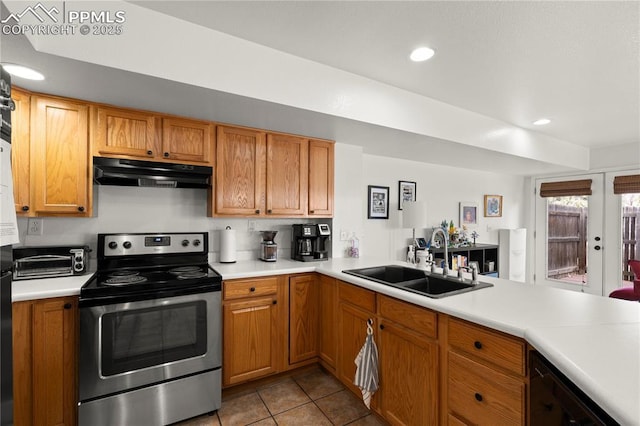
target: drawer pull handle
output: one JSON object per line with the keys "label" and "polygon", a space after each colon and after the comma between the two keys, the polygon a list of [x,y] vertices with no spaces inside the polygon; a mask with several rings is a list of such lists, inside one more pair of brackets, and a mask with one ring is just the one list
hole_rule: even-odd
{"label": "drawer pull handle", "polygon": [[255,290],[255,287],[251,287],[249,290],[251,291],[249,292],[255,292],[256,288]]}
{"label": "drawer pull handle", "polygon": [[22,211],[29,211],[29,206],[25,206],[27,205],[23,206],[22,207]]}
{"label": "drawer pull handle", "polygon": [[474,347],[477,349],[482,349],[482,343],[479,341],[475,341],[474,343]]}
{"label": "drawer pull handle", "polygon": [[474,395],[476,400],[480,402],[483,401],[483,396],[479,393],[475,393],[475,395]]}
{"label": "drawer pull handle", "polygon": [[379,325],[380,330],[384,330],[385,326],[381,324],[380,327]]}
{"label": "drawer pull handle", "polygon": [[64,309],[71,309],[72,305],[71,303],[65,303],[63,306]]}
{"label": "drawer pull handle", "polygon": [[277,300],[273,300],[272,304],[273,302],[273,305],[275,305],[277,304]]}

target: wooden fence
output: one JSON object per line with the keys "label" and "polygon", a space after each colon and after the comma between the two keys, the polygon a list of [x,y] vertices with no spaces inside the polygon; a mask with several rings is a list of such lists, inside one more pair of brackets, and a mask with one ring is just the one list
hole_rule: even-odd
{"label": "wooden fence", "polygon": [[[571,275],[585,274],[587,267],[586,263],[587,225],[587,208],[575,207],[551,204],[548,208],[548,277],[557,279]],[[627,207],[623,208],[622,227],[622,279],[628,281],[633,279],[633,275],[628,266],[628,259],[640,259],[640,207]]]}
{"label": "wooden fence", "polygon": [[586,252],[587,208],[550,204],[548,208],[548,277],[557,279],[571,275],[586,273]]}

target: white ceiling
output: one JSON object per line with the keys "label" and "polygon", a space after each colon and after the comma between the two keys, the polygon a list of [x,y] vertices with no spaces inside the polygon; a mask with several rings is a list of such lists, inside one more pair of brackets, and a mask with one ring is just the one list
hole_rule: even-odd
{"label": "white ceiling", "polygon": [[[142,29],[131,10],[131,22],[127,21],[126,33],[157,31],[157,36],[126,40],[137,59],[127,58],[124,46],[114,38],[79,38],[88,45],[75,45],[77,40],[53,37],[31,40],[13,35],[0,38],[0,60],[34,66],[48,76],[43,83],[16,79],[16,84],[31,90],[168,113],[337,140],[343,143],[361,145],[365,153],[516,175],[531,175],[583,170],[576,160],[560,159],[586,148],[601,150],[609,146],[639,146],[630,152],[640,152],[640,2],[461,2],[233,1],[139,1],[130,3],[177,18],[192,23],[259,45],[344,71],[364,81],[378,81],[404,90],[392,94],[412,93],[480,114],[455,124],[469,134],[476,132],[478,120],[495,119],[500,123],[526,129],[523,148],[491,146],[484,135],[475,141],[445,137],[421,129],[437,127],[438,114],[424,119],[423,128],[411,129],[416,116],[403,116],[407,125],[394,126],[385,121],[365,120],[272,99],[244,88],[264,88],[262,80],[233,75],[234,55],[224,57],[240,90],[226,90],[214,69],[223,49],[215,34],[192,40],[183,32],[156,24],[159,14],[150,15],[148,28]],[[438,53],[429,62],[415,64],[406,59],[411,49],[420,44],[432,45]],[[175,78],[161,69],[175,67],[176,58],[189,59],[194,49],[200,57]],[[545,116],[554,121],[543,129],[530,125],[533,120]],[[3,2],[2,17],[8,16],[5,4],[14,3],[15,12],[24,9],[24,2]],[[135,59],[154,64],[148,72],[136,67]],[[201,77],[207,75],[216,83],[208,85]],[[407,105],[397,105],[397,111],[408,112]],[[629,162],[640,166],[640,157]],[[80,3],[67,1],[67,8]],[[245,48],[230,40],[230,46]]]}
{"label": "white ceiling", "polygon": [[[625,144],[640,140],[640,2],[590,1],[515,2],[395,1],[384,2],[306,1],[143,1],[136,4],[263,45],[376,80],[525,128],[532,129],[565,141],[589,147]],[[407,59],[412,48],[425,44],[436,49],[436,55],[428,62],[416,64]],[[542,128],[532,125],[533,120],[547,116],[553,123]]]}

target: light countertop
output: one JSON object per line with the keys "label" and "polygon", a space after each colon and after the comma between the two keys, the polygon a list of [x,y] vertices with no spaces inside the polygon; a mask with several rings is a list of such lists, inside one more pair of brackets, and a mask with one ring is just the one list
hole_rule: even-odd
{"label": "light countertop", "polygon": [[[311,272],[318,272],[387,295],[496,329],[527,340],[598,404],[623,425],[640,425],[640,304],[571,291],[522,283],[483,276],[479,280],[495,284],[491,287],[440,299],[433,299],[342,273],[342,270],[389,264],[405,264],[401,262],[369,258],[361,259],[339,258],[326,261],[304,263],[281,258],[277,262],[241,261],[231,264],[211,263],[212,267],[220,273],[225,280],[239,278]],[[92,275],[13,282],[13,301],[79,294],[79,289]]]}

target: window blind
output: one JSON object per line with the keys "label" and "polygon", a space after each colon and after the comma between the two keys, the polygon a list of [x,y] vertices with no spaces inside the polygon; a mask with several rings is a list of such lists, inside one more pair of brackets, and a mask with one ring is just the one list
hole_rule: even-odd
{"label": "window blind", "polygon": [[618,176],[614,177],[614,181],[613,185],[614,189],[614,194],[640,193],[640,175],[627,175],[625,176]]}
{"label": "window blind", "polygon": [[556,182],[546,182],[541,184],[540,193],[540,197],[556,197],[569,196],[592,195],[591,185],[593,180],[589,179],[585,179],[583,180],[566,181]]}

